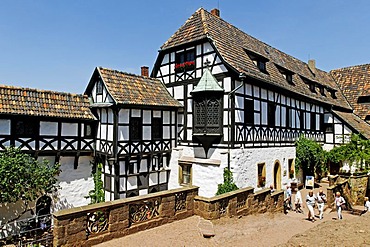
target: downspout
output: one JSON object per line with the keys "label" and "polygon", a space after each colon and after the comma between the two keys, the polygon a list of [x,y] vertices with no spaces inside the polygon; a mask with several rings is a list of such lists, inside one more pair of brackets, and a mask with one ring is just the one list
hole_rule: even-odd
{"label": "downspout", "polygon": [[240,73],[239,76],[241,83],[240,85],[231,91],[227,94],[228,96],[229,105],[228,110],[228,149],[228,170],[232,169],[231,168],[230,166],[231,158],[230,152],[231,138],[231,131],[232,133],[231,126],[231,120],[232,122],[231,116],[232,98],[233,97],[235,97],[235,92],[241,88],[244,84],[244,80],[246,79],[246,75],[244,73]]}

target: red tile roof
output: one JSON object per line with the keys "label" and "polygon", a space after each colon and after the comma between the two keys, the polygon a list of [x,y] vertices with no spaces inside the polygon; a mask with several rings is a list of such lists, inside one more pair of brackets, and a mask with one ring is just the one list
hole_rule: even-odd
{"label": "red tile roof", "polygon": [[[337,99],[332,98],[327,91],[325,96],[319,92],[313,93],[301,77],[305,78],[325,88],[325,90],[331,90],[338,91],[339,89],[330,74],[318,69],[317,68],[314,76],[307,64],[270,46],[247,34],[220,18],[200,8],[167,40],[161,48],[163,51],[169,49],[188,43],[206,39],[214,45],[224,61],[240,73],[245,73],[247,76],[261,80],[276,86],[316,100],[322,103],[328,104],[348,109],[351,109],[348,103],[340,92],[336,92]],[[267,73],[261,72],[253,62],[248,54],[248,52],[262,56],[267,60],[266,67]],[[279,67],[283,68],[294,73],[293,80],[293,84],[288,83],[279,70]]]}
{"label": "red tile roof", "polygon": [[170,95],[166,88],[162,83],[162,82],[156,79],[148,77],[135,75],[119,71],[106,68],[99,67],[98,70],[109,92],[114,99],[118,104],[139,105],[158,106],[181,107],[183,106]]}
{"label": "red tile roof", "polygon": [[358,103],[359,96],[370,96],[370,64],[366,64],[364,65],[360,65],[349,67],[332,70],[330,73],[336,80],[336,81],[344,95],[354,110],[354,113],[361,117],[363,119],[370,114],[370,103]]}
{"label": "red tile roof", "polygon": [[89,108],[89,102],[87,96],[82,95],[59,92],[27,88],[0,85],[0,114],[22,115],[50,117],[62,118],[79,119],[91,120],[95,119]]}
{"label": "red tile roof", "polygon": [[343,112],[337,111],[333,111],[334,113],[335,114],[341,118],[342,120],[348,124],[354,129],[364,136],[365,138],[370,139],[370,125],[362,119],[356,115],[352,113]]}

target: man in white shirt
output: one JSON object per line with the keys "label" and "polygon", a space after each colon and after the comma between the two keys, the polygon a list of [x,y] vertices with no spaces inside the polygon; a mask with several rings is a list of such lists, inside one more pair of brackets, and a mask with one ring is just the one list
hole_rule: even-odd
{"label": "man in white shirt", "polygon": [[317,203],[319,212],[319,216],[320,220],[323,218],[323,214],[324,208],[326,201],[327,201],[326,196],[323,192],[323,190],[319,190],[319,191],[316,197],[317,199]]}

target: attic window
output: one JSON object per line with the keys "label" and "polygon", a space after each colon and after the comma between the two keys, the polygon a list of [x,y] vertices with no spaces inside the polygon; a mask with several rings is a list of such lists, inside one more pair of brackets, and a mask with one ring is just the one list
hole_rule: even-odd
{"label": "attic window", "polygon": [[96,94],[102,94],[103,92],[103,88],[102,81],[99,80],[96,84]]}
{"label": "attic window", "polygon": [[335,90],[331,90],[330,92],[331,96],[333,99],[337,99],[336,95],[336,91]]}
{"label": "attic window", "polygon": [[277,65],[278,68],[280,72],[289,84],[294,84],[293,81],[293,75],[294,73],[283,68]]}
{"label": "attic window", "polygon": [[311,82],[310,84],[309,82],[309,88],[311,92],[316,93],[318,93],[316,91],[315,84]]}
{"label": "attic window", "polygon": [[247,55],[249,56],[252,61],[257,67],[261,72],[266,73],[267,73],[266,67],[266,63],[268,60],[268,59],[264,57],[246,50]]}
{"label": "attic window", "polygon": [[357,103],[370,103],[370,96],[360,96],[357,101]]}
{"label": "attic window", "polygon": [[195,68],[195,49],[190,49],[192,50],[187,50],[182,52],[176,53],[175,62],[175,72],[181,72],[185,71],[192,70]]}
{"label": "attic window", "polygon": [[322,96],[326,96],[325,93],[325,88],[322,86],[319,87],[320,93]]}

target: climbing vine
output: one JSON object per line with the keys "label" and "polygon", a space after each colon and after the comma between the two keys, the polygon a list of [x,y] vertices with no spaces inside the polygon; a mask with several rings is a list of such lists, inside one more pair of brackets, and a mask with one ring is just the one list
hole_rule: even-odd
{"label": "climbing vine", "polygon": [[356,165],[359,170],[368,170],[370,163],[370,140],[363,139],[359,134],[352,134],[348,143],[335,147],[331,151],[327,153],[327,159],[334,163],[339,163],[345,161],[349,162],[350,166]]}
{"label": "climbing vine", "polygon": [[301,168],[303,172],[304,180],[306,175],[316,175],[320,179],[324,173],[328,170],[326,162],[326,153],[323,149],[320,144],[301,135],[295,144],[296,146],[296,172]]}
{"label": "climbing vine", "polygon": [[234,182],[233,179],[233,175],[231,171],[226,168],[225,168],[223,173],[223,177],[224,181],[222,184],[218,184],[218,189],[216,193],[216,195],[218,195],[226,193],[232,191],[237,190],[238,188]]}
{"label": "climbing vine", "polygon": [[95,173],[93,174],[94,184],[94,189],[89,191],[89,195],[84,198],[90,198],[91,201],[90,204],[93,204],[105,201],[104,190],[102,178],[102,164],[100,163],[98,163],[96,167]]}

